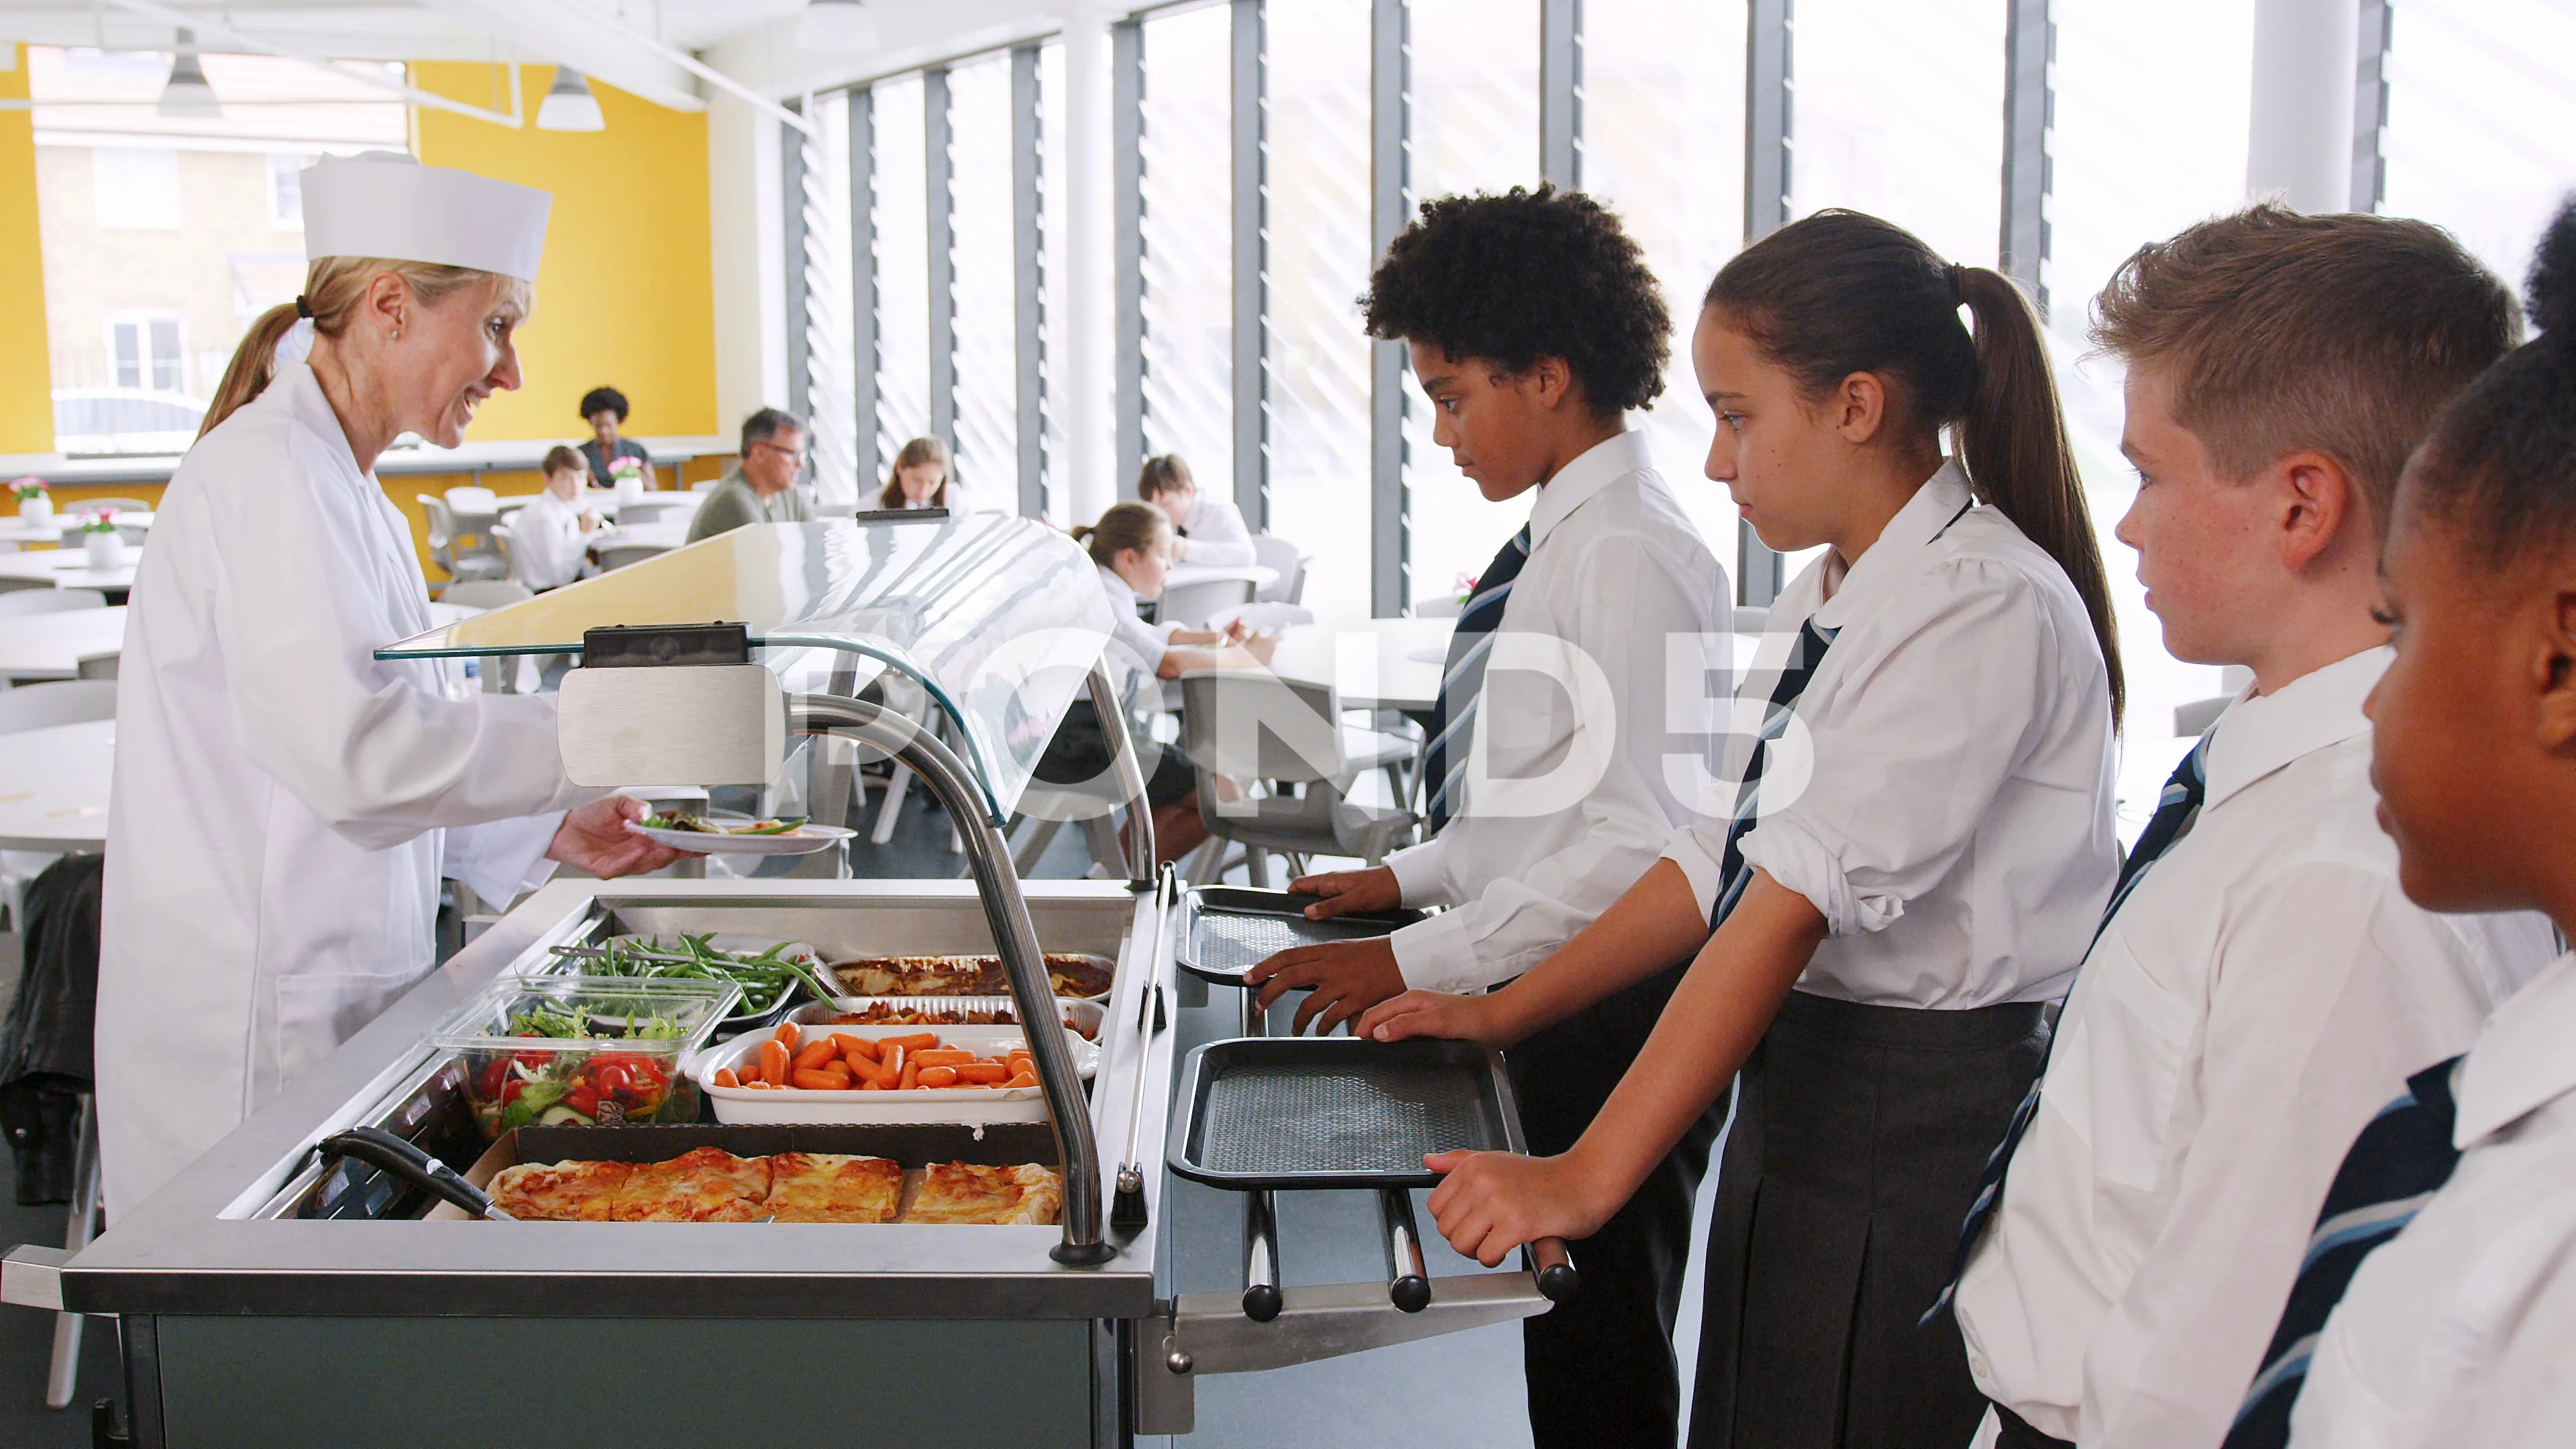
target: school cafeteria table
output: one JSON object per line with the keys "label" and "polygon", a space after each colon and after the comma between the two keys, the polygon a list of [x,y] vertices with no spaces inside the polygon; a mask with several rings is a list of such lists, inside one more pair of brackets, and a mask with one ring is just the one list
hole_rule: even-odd
{"label": "school cafeteria table", "polygon": [[0,679],[25,681],[74,679],[78,676],[78,664],[83,658],[120,653],[127,610],[122,607],[80,609],[37,615],[0,617]]}
{"label": "school cafeteria table", "polygon": [[12,587],[86,588],[121,595],[132,588],[141,550],[128,546],[125,563],[114,569],[98,570],[91,569],[83,549],[57,549],[53,551],[0,555],[0,590]]}
{"label": "school cafeteria table", "polygon": [[0,749],[0,848],[53,853],[96,852],[105,847],[115,724],[111,719],[18,732],[6,736],[7,749]]}
{"label": "school cafeteria table", "polygon": [[[0,544],[18,545],[41,544],[65,545],[67,533],[79,526],[80,516],[76,507],[68,511],[58,511],[41,524],[31,523],[16,515],[0,516]],[[149,530],[155,514],[148,511],[119,511],[114,514],[114,521],[124,530]],[[69,546],[78,547],[78,538],[70,538]]]}
{"label": "school cafeteria table", "polygon": [[[1271,670],[1282,678],[1338,685],[1346,709],[1394,709],[1411,714],[1428,714],[1437,697],[1446,651],[1456,620],[1442,618],[1369,619],[1356,624],[1295,626],[1282,632],[1271,659]],[[1352,642],[1348,649],[1341,642],[1346,635]]]}
{"label": "school cafeteria table", "polygon": [[595,553],[642,548],[669,551],[685,546],[692,516],[669,516],[646,523],[637,523],[603,529],[588,536],[584,542]]}

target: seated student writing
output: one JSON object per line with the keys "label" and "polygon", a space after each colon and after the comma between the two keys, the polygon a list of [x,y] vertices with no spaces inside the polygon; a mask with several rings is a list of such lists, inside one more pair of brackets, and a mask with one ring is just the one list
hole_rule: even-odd
{"label": "seated student writing", "polygon": [[1590,927],[1514,983],[1487,997],[1409,993],[1366,1014],[1363,1036],[1455,1036],[1507,1046],[1697,952],[1644,1048],[1581,1139],[1553,1155],[1437,1154],[1433,1214],[1453,1246],[1490,1264],[1538,1236],[1583,1237],[1614,1212],[1663,1152],[1735,1081],[1735,1111],[1719,1172],[1690,1438],[1698,1446],[1963,1446],[1983,1410],[1953,1326],[1916,1323],[1944,1282],[1980,1166],[2040,1066],[2046,1011],[2084,951],[2118,869],[2111,786],[2120,679],[2105,580],[2034,316],[2011,282],[1991,270],[1946,264],[1903,229],[1858,213],[1827,210],[1784,227],[1736,256],[1711,284],[1692,344],[1693,365],[1717,421],[1707,465],[1773,549],[1827,548],[1787,589],[1742,694],[1769,701],[1761,737],[1738,744],[1736,818],[1693,825]]}
{"label": "seated student writing", "polygon": [[1186,462],[1177,453],[1149,457],[1140,469],[1137,486],[1138,498],[1162,511],[1172,522],[1175,532],[1173,559],[1203,566],[1245,566],[1257,562],[1250,531],[1239,508],[1232,502],[1200,492]]}
{"label": "seated student writing", "polygon": [[2510,346],[2515,320],[2507,291],[2449,237],[2425,223],[2368,215],[2303,216],[2265,204],[2198,225],[2133,255],[2096,302],[2094,341],[2127,365],[2124,449],[2141,480],[2118,537],[2132,546],[2168,651],[2184,661],[2248,667],[2254,682],[2189,753],[2139,847],[2156,863],[2133,871],[2093,946],[2058,1024],[2044,1084],[1986,1173],[1992,1191],[1971,1215],[1954,1305],[1979,1386],[1997,1405],[1980,1445],[2216,1449],[2254,1373],[2341,1151],[2410,1070],[2459,1051],[2501,994],[2551,955],[2544,922],[2431,916],[2400,893],[2396,853],[2375,824],[2363,700],[2389,663],[2388,631],[2372,618],[2381,535],[2404,461],[2441,407]]}
{"label": "seated student writing", "polygon": [[[1405,341],[1440,443],[1489,502],[1528,497],[1529,525],[1504,544],[1459,620],[1442,679],[1424,782],[1433,837],[1380,868],[1301,879],[1294,888],[1324,896],[1310,916],[1399,905],[1454,907],[1386,938],[1288,951],[1254,968],[1265,1006],[1293,985],[1314,987],[1295,1019],[1325,1031],[1409,985],[1459,990],[1509,980],[1561,946],[1631,883],[1690,810],[1674,792],[1667,754],[1707,753],[1714,716],[1702,689],[1667,704],[1666,679],[1724,673],[1687,665],[1731,623],[1726,578],[1623,416],[1660,393],[1670,325],[1660,288],[1615,217],[1586,195],[1541,190],[1434,200],[1390,246],[1364,305],[1371,334]],[[1532,1434],[1541,1449],[1673,1442],[1680,1404],[1671,1333],[1689,1246],[1692,1203],[1717,1123],[1695,1122],[1655,1164],[1632,1202],[1581,1248],[1582,1293],[1523,1325]],[[1541,1150],[1563,1149],[1583,1130],[1649,1031],[1678,970],[1611,998],[1583,1019],[1525,1042],[1509,1061],[1528,1137]],[[1585,708],[1528,660],[1529,647],[1597,670],[1607,699]]]}
{"label": "seated student writing", "polygon": [[[2561,957],[2493,1012],[2461,1059],[2423,1059],[2351,1144],[2329,1191],[2259,1377],[2227,1442],[2231,1449],[2298,1449],[2532,1449],[2576,1443],[2576,1190],[2576,957]],[[2530,312],[2543,331],[2480,377],[2438,418],[2399,486],[2383,567],[2383,610],[2394,627],[2394,656],[2367,703],[2374,727],[2370,769],[2406,896],[2428,911],[2544,911],[2562,934],[2576,926],[2576,579],[2576,207],[2550,227],[2531,279]],[[2420,992],[2453,993],[2445,958],[2411,959]]]}
{"label": "seated student writing", "polygon": [[950,455],[945,443],[934,436],[909,439],[898,451],[888,477],[872,505],[879,510],[905,510],[951,508]]}
{"label": "seated student writing", "polygon": [[573,582],[584,574],[587,536],[600,529],[600,516],[580,500],[588,470],[581,455],[571,447],[557,445],[542,460],[546,487],[509,520],[509,552],[513,577],[532,591],[540,592]]}
{"label": "seated student writing", "polygon": [[[1160,598],[1170,566],[1171,526],[1162,513],[1141,503],[1113,504],[1096,524],[1073,530],[1095,565],[1114,620],[1109,655],[1127,693],[1140,697],[1152,711],[1161,705],[1153,680],[1174,678],[1191,669],[1254,667],[1266,661],[1270,640],[1248,634],[1239,622],[1221,632],[1187,629],[1174,622],[1148,625],[1138,616],[1138,601]],[[1178,859],[1206,839],[1207,831],[1198,810],[1194,768],[1176,747],[1161,747],[1146,783],[1154,822],[1157,863]],[[1034,771],[1036,780],[1055,785],[1081,784],[1100,779],[1114,768],[1106,735],[1092,702],[1079,698],[1071,706]],[[1153,748],[1140,733],[1134,741],[1142,750]]]}

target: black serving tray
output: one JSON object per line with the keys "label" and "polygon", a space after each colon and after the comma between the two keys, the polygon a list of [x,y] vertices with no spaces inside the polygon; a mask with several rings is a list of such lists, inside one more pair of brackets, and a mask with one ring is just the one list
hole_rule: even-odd
{"label": "black serving tray", "polygon": [[1182,930],[1175,957],[1182,967],[1216,984],[1240,986],[1248,969],[1282,950],[1318,943],[1376,938],[1425,918],[1418,910],[1354,913],[1323,921],[1307,921],[1302,912],[1319,897],[1251,888],[1211,886],[1195,888],[1184,895]]}
{"label": "black serving tray", "polygon": [[1525,1151],[1516,1106],[1500,1054],[1472,1043],[1421,1039],[1387,1044],[1342,1036],[1226,1039],[1197,1047],[1186,1057],[1179,1095],[1182,1115],[1166,1155],[1172,1171],[1202,1183],[1237,1190],[1357,1189],[1430,1186],[1440,1179],[1422,1163],[1423,1154],[1452,1149]]}

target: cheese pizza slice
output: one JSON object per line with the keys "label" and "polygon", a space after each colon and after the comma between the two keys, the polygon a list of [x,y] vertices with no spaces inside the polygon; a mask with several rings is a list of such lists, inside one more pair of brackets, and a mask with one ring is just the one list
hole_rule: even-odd
{"label": "cheese pizza slice", "polygon": [[612,1216],[618,1221],[672,1221],[695,1222],[752,1221],[767,1214],[763,1202],[770,1189],[770,1163],[767,1157],[740,1158],[717,1147],[700,1147],[663,1163],[634,1165],[618,1194]]}
{"label": "cheese pizza slice", "polygon": [[630,1164],[618,1162],[570,1161],[553,1164],[518,1164],[494,1175],[488,1189],[498,1207],[516,1219],[558,1221],[610,1221],[617,1195],[630,1174]]}
{"label": "cheese pizza slice", "polygon": [[1005,1166],[953,1162],[927,1166],[920,1190],[901,1220],[908,1223],[978,1225],[1049,1224],[1056,1222],[1062,1203],[1061,1177],[1056,1170],[1033,1164]]}
{"label": "cheese pizza slice", "polygon": [[894,1221],[902,1190],[902,1167],[889,1159],[853,1155],[790,1152],[778,1153],[769,1158],[771,1181],[762,1212],[781,1222],[878,1223]]}

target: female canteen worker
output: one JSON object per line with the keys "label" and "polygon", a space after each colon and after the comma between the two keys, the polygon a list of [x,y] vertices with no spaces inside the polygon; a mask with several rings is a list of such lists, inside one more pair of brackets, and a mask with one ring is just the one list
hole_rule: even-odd
{"label": "female canteen worker", "polygon": [[378,453],[406,430],[452,448],[483,397],[521,382],[511,333],[525,315],[551,200],[542,192],[394,157],[326,160],[301,175],[310,265],[304,296],[259,318],[232,361],[198,440],[169,484],[134,592],[121,679],[97,1014],[97,1094],[110,1216],[136,1205],[432,969],[432,922],[442,873],[498,901],[541,879],[550,858],[605,876],[658,867],[673,856],[623,829],[637,802],[576,790],[561,773],[551,696],[445,695],[432,664],[377,662],[374,649],[430,628],[425,581],[406,525],[370,472]]}

